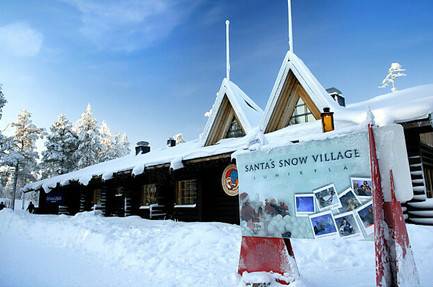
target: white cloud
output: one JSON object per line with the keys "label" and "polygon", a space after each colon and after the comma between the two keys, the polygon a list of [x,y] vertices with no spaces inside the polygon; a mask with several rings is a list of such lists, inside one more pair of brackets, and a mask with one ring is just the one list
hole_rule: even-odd
{"label": "white cloud", "polygon": [[95,0],[64,0],[78,10],[81,14],[81,19],[82,25],[80,29],[83,35],[100,48],[109,50],[132,51],[146,47],[164,38],[172,32],[174,28],[181,24],[197,7],[202,0],[124,0],[120,1],[116,0],[101,1]]}
{"label": "white cloud", "polygon": [[39,53],[42,46],[43,39],[43,35],[39,32],[35,30],[26,23],[18,22],[17,23],[13,23],[2,26],[0,26],[0,50],[9,54],[17,56],[24,56],[28,57],[37,55]]}

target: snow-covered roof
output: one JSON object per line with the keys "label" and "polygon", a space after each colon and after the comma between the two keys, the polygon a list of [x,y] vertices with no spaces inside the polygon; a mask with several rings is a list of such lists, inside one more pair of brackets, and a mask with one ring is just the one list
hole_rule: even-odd
{"label": "snow-covered roof", "polygon": [[131,170],[133,175],[139,175],[145,172],[145,168],[165,164],[170,164],[170,168],[175,169],[183,168],[183,161],[228,153],[232,153],[233,151],[247,147],[250,140],[248,136],[237,138],[224,139],[214,145],[203,147],[198,139],[179,144],[173,147],[165,147],[152,150],[146,154],[130,155],[116,159],[104,162],[71,172],[32,183],[26,185],[22,191],[36,190],[42,188],[47,192],[56,187],[57,184],[66,185],[73,181],[77,181],[86,186],[94,176],[101,176],[103,180],[108,180],[112,178],[114,173]]}
{"label": "snow-covered roof", "polygon": [[335,111],[341,108],[338,105],[329,95],[329,94],[300,58],[298,58],[292,51],[288,51],[283,61],[275,82],[265,109],[264,118],[261,124],[261,129],[265,130],[271,118],[272,113],[277,103],[286,80],[290,71],[292,72],[307,93],[320,111],[325,107],[328,107]]}
{"label": "snow-covered roof", "polygon": [[211,112],[204,129],[201,138],[202,145],[204,146],[213,126],[220,108],[225,96],[226,96],[231,105],[245,132],[247,134],[257,127],[263,115],[263,110],[250,98],[234,83],[226,78],[224,78],[222,82],[216,98],[211,110]]}
{"label": "snow-covered roof", "polygon": [[[183,161],[228,153],[248,148],[265,145],[269,147],[275,145],[288,144],[292,141],[304,141],[349,133],[362,127],[367,123],[369,110],[374,114],[376,124],[382,125],[429,118],[433,112],[433,84],[419,86],[375,97],[368,100],[349,105],[345,108],[341,107],[336,104],[302,61],[289,51],[285,58],[267,106],[266,113],[263,118],[263,112],[238,86],[225,78],[222,83],[202,137],[176,146],[153,149],[147,154],[131,155],[91,166],[72,172],[26,185],[22,190],[27,191],[43,188],[47,193],[58,184],[65,185],[72,181],[77,181],[86,186],[94,176],[100,176],[105,180],[111,179],[116,172],[131,170],[133,175],[138,175],[145,172],[145,168],[169,163],[171,168],[178,169],[183,167]],[[263,127],[268,119],[280,88],[290,69],[291,69],[318,108],[329,107],[335,112],[335,122],[336,130],[323,135],[320,121],[315,121],[303,124],[291,125],[271,133],[263,134]],[[228,98],[247,134],[243,137],[223,139],[214,145],[203,146],[225,94]]]}
{"label": "snow-covered roof", "polygon": [[344,109],[340,109],[335,112],[335,118],[344,121],[348,121],[356,123],[361,123],[367,120],[367,113],[370,109],[374,116],[375,123],[381,126],[392,123],[400,123],[423,119],[427,119],[433,112],[433,84],[427,84],[406,89],[378,96],[372,98],[368,100],[348,105]]}

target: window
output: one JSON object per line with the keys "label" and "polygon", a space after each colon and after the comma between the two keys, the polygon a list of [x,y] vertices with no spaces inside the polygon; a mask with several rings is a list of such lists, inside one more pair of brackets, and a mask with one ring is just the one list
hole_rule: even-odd
{"label": "window", "polygon": [[185,180],[177,181],[176,188],[176,204],[179,205],[189,205],[194,204],[196,203],[198,186],[197,181],[198,180],[192,179],[190,180]]}
{"label": "window", "polygon": [[426,187],[426,194],[428,198],[433,198],[433,167],[431,166],[425,165],[424,168],[424,176]]}
{"label": "window", "polygon": [[232,138],[241,137],[245,135],[240,124],[238,122],[236,118],[237,117],[233,117],[228,130],[226,134],[226,138]]}
{"label": "window", "polygon": [[291,125],[309,122],[314,121],[315,119],[308,107],[302,99],[303,98],[299,98],[296,104],[292,115],[289,121],[289,125]]}
{"label": "window", "polygon": [[433,147],[433,132],[428,132],[424,133],[420,133],[420,142],[423,144],[427,145],[431,147]]}
{"label": "window", "polygon": [[159,203],[157,202],[156,191],[157,189],[156,184],[145,184],[143,187],[143,202],[142,200],[143,205],[148,206],[152,204]]}

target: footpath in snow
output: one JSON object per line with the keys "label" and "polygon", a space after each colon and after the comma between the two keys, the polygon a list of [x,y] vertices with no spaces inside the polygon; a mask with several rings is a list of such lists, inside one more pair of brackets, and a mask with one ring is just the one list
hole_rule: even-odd
{"label": "footpath in snow", "polygon": [[[170,221],[155,221],[145,220],[138,217],[116,218],[108,218],[97,216],[91,212],[77,214],[76,216],[32,215],[20,212],[14,214],[9,210],[2,210],[0,214],[0,287],[8,287],[117,286],[175,287],[206,286],[239,286],[239,278],[236,273],[239,255],[241,234],[239,226],[220,223],[185,223]],[[298,287],[374,286],[374,255],[373,242],[356,240],[330,239],[321,240],[292,240],[293,246],[302,278],[294,285]],[[423,287],[433,287],[433,227],[408,225],[408,229]]]}

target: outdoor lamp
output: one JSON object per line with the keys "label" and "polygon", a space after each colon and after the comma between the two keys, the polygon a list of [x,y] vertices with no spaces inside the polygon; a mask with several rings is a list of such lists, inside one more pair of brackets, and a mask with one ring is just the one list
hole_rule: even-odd
{"label": "outdoor lamp", "polygon": [[324,109],[323,107],[323,111],[321,114],[322,124],[323,132],[329,132],[334,130],[334,123],[333,112],[331,112],[329,107],[325,107]]}

